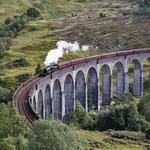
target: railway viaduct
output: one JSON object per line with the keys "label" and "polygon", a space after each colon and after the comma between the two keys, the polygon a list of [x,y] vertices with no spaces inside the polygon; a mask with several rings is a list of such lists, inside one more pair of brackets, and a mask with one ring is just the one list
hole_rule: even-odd
{"label": "railway viaduct", "polygon": [[[115,90],[115,95],[118,96],[123,93],[129,93],[129,78],[128,76],[129,64],[134,64],[133,79],[133,94],[136,96],[143,96],[143,66],[145,61],[150,58],[150,48],[146,49],[141,49],[128,51],[124,51],[116,53],[112,53],[96,56],[85,58],[78,59],[60,64],[60,69],[57,71],[42,78],[36,82],[32,86],[32,87],[29,91],[29,101],[31,105],[32,109],[38,113],[41,118],[47,119],[50,114],[57,118],[62,119],[65,114],[75,109],[75,104],[76,100],[79,100],[84,108],[88,111],[91,109],[96,109],[94,110],[100,109],[101,104],[110,104]],[[117,71],[116,76],[116,82],[114,87],[112,78],[114,67]]]}

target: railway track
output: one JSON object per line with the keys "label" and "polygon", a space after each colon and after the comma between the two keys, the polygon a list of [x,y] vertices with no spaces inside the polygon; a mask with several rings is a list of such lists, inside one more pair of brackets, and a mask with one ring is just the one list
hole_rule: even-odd
{"label": "railway track", "polygon": [[37,115],[33,112],[30,106],[28,96],[30,90],[35,83],[39,80],[41,79],[39,77],[35,77],[31,79],[24,83],[19,87],[14,95],[14,98],[13,99],[16,107],[20,115],[24,116],[27,123],[30,128],[32,128],[34,126],[33,122],[38,119]]}

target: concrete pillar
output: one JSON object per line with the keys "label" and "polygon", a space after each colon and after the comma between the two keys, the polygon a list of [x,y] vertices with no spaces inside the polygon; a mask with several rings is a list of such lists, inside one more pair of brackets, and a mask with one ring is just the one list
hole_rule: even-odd
{"label": "concrete pillar", "polygon": [[110,78],[110,98],[113,98],[113,78],[111,73]]}
{"label": "concrete pillar", "polygon": [[86,93],[87,95],[86,90],[86,86],[84,73],[81,71],[79,71],[76,76],[75,85],[75,100],[79,100],[82,106],[86,109],[86,96],[87,98]]}
{"label": "concrete pillar", "polygon": [[38,101],[37,110],[41,118],[44,118],[44,114],[43,101],[43,94],[41,90],[40,90],[38,94]]}
{"label": "concrete pillar", "polygon": [[66,79],[65,80],[64,88],[65,100],[65,114],[72,111],[74,108],[74,86],[73,79],[71,75],[67,75]]}
{"label": "concrete pillar", "polygon": [[93,68],[91,68],[88,73],[87,78],[87,96],[88,110],[94,109],[97,110],[98,108],[98,82],[97,73],[95,69]]}
{"label": "concrete pillar", "polygon": [[[58,80],[56,80],[54,84],[53,92],[53,96],[54,110],[54,117],[61,119],[62,119],[62,95],[60,81]],[[64,101],[64,96],[63,99]]]}
{"label": "concrete pillar", "polygon": [[123,65],[121,63],[117,63],[116,66],[117,70],[116,83],[116,96],[119,97],[120,95],[120,94],[124,93],[125,89],[125,75]]}
{"label": "concrete pillar", "polygon": [[73,90],[74,96],[74,100],[73,98],[74,102],[74,107],[73,107],[75,111],[76,103],[76,101],[75,96],[76,98],[75,87],[75,82],[76,78],[75,71],[73,71],[73,79],[74,83],[73,81],[74,87],[73,85],[74,89],[73,88],[74,92]]}
{"label": "concrete pillar", "polygon": [[125,72],[125,93],[129,93],[129,81],[128,72]]}
{"label": "concrete pillar", "polygon": [[45,91],[45,97],[44,95],[45,99],[44,97],[45,111],[45,119],[49,119],[47,118],[51,115],[49,114],[52,114],[52,105],[51,94],[51,90],[49,85],[47,85]]}
{"label": "concrete pillar", "polygon": [[98,82],[97,80],[98,84],[97,82],[98,86],[98,111],[100,108],[101,101],[100,92],[100,82],[99,84],[100,80],[99,75],[98,77]]}
{"label": "concrete pillar", "polygon": [[141,68],[141,96],[143,96],[144,92],[144,78],[143,69],[143,65]]}
{"label": "concrete pillar", "polygon": [[44,101],[45,97],[44,92],[43,95],[43,118],[45,121],[45,105]]}
{"label": "concrete pillar", "polygon": [[65,115],[65,92],[63,90],[61,93],[62,99],[61,104],[62,102],[61,106],[62,104],[62,111],[61,109],[62,113],[61,115],[62,115],[60,119],[64,119],[63,118]]}
{"label": "concrete pillar", "polygon": [[111,91],[112,83],[111,79],[112,77],[111,76],[109,67],[106,65],[105,64],[102,68],[103,79],[102,80],[102,103],[105,105],[110,104],[111,100],[111,96],[112,90]]}
{"label": "concrete pillar", "polygon": [[134,73],[133,77],[134,75],[133,88],[133,95],[136,96],[141,96],[142,95],[141,91],[142,93],[142,77],[143,79],[142,75],[142,71],[141,66],[139,62],[134,62]]}
{"label": "concrete pillar", "polygon": [[87,84],[86,81],[84,85],[85,89],[85,110],[88,111],[88,91]]}
{"label": "concrete pillar", "polygon": [[129,75],[128,71],[129,67],[128,64],[128,60],[129,59],[125,58],[124,71],[125,79],[124,88],[125,88],[124,92],[125,94],[129,93]]}

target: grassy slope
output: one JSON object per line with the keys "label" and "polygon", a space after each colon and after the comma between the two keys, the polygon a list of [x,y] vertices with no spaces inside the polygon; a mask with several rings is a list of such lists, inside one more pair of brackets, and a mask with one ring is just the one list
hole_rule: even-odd
{"label": "grassy slope", "polygon": [[125,142],[125,140],[121,141],[116,139],[114,139],[107,135],[101,132],[95,131],[90,131],[80,130],[76,132],[83,138],[87,140],[84,143],[84,144],[85,149],[100,150],[109,150],[107,149],[112,150],[144,150],[145,148],[141,145]]}
{"label": "grassy slope", "polygon": [[[73,54],[66,55],[60,60],[62,61],[80,57],[89,56],[102,53],[127,49],[146,47],[150,47],[150,38],[149,33],[150,29],[149,25],[150,21],[148,18],[129,15],[130,16],[122,16],[122,12],[132,12],[138,10],[138,6],[121,0],[113,0],[115,1],[107,0],[108,1],[103,0],[98,2],[92,2],[84,4],[75,2],[73,0],[68,2],[67,0],[47,0],[45,3],[41,0],[37,1],[29,0],[20,1],[14,0],[9,6],[7,1],[1,0],[0,3],[2,7],[3,15],[0,15],[0,18],[3,19],[7,17],[7,15],[15,15],[20,13],[29,7],[34,6],[40,9],[44,18],[43,20],[34,21],[27,24],[25,28],[18,35],[13,41],[12,47],[10,49],[4,57],[0,59],[0,78],[6,79],[13,84],[17,84],[17,81],[14,77],[19,74],[26,73],[34,74],[34,69],[38,63],[42,63],[49,50],[55,47],[57,40],[77,41],[81,44],[91,44],[95,47],[98,47],[98,49],[94,51],[80,52],[82,51],[77,52]],[[6,64],[21,57],[26,58],[30,62],[31,66],[27,67],[19,68],[7,68]],[[103,12],[107,16],[104,18],[98,17],[100,12]]]}
{"label": "grassy slope", "polygon": [[[0,59],[0,78],[5,79],[10,86],[15,86],[19,83],[15,77],[17,74],[28,73],[33,74],[36,66],[38,63],[42,63],[49,50],[55,47],[57,40],[62,39],[70,41],[74,41],[76,40],[83,44],[92,44],[101,48],[97,51],[83,52],[78,52],[74,54],[65,55],[62,60],[69,60],[73,58],[81,57],[104,52],[124,49],[128,48],[132,48],[149,47],[150,40],[148,36],[149,26],[148,27],[149,21],[146,17],[134,17],[132,16],[124,17],[120,14],[124,11],[134,11],[138,9],[137,7],[123,1],[113,1],[113,3],[109,0],[103,0],[97,3],[91,3],[86,5],[73,2],[69,2],[65,0],[47,0],[47,4],[41,5],[42,0],[36,1],[27,0],[29,1],[14,0],[12,5],[8,5],[8,1],[0,0],[1,9],[0,12],[0,19],[3,20],[9,15],[17,15],[21,13],[28,8],[33,5],[38,7],[42,12],[44,19],[32,22],[26,25],[26,26],[18,35],[13,41],[12,47],[10,49],[4,57]],[[117,142],[113,142],[109,137],[102,133],[97,132],[83,131],[79,131],[81,136],[88,138],[95,139],[99,144],[99,141],[103,141],[104,145],[99,149],[122,150],[129,150],[127,149],[137,150],[144,149],[142,146],[130,144],[124,144]],[[32,64],[28,67],[10,68],[9,70],[6,66],[7,62],[8,63],[21,57],[26,59]],[[129,45],[126,47],[118,48],[117,44],[115,44],[118,38],[122,43],[126,43]],[[107,16],[106,18],[98,18],[100,12],[104,12]],[[111,49],[108,48],[109,41],[113,45]],[[61,17],[61,18],[57,20],[52,19],[57,18]],[[73,17],[71,17],[71,13],[73,13]],[[91,147],[91,144],[86,146]]]}

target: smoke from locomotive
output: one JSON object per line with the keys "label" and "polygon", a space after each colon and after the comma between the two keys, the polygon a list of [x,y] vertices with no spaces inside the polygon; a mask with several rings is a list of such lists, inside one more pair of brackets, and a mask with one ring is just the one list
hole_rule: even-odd
{"label": "smoke from locomotive", "polygon": [[45,66],[48,66],[53,63],[57,63],[60,57],[61,57],[65,54],[64,53],[74,52],[80,50],[81,50],[85,51],[90,49],[91,47],[92,46],[84,45],[80,48],[79,44],[76,42],[73,43],[64,41],[58,41],[56,45],[58,47],[49,51],[47,56],[46,57],[45,61],[44,62]]}

